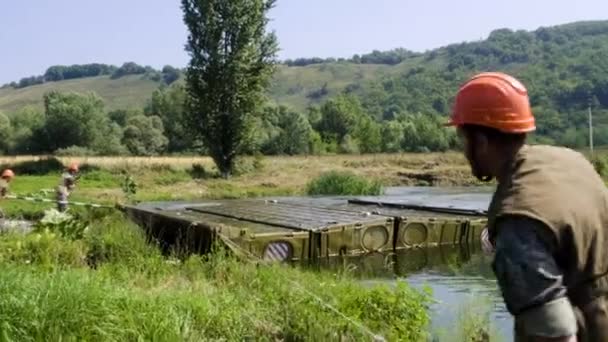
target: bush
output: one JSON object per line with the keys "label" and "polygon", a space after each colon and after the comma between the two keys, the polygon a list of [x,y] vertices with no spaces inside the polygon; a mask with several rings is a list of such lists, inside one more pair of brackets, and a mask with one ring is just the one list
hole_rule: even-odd
{"label": "bush", "polygon": [[307,186],[307,193],[310,195],[380,195],[382,192],[382,186],[380,182],[375,180],[369,180],[360,176],[358,176],[350,172],[344,172],[332,171],[323,174],[310,182]]}

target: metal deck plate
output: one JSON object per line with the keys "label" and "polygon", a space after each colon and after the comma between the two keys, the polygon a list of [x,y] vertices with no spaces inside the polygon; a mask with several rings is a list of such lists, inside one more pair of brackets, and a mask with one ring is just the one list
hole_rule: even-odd
{"label": "metal deck plate", "polygon": [[195,212],[218,215],[241,220],[290,228],[301,230],[314,231],[335,227],[340,227],[345,225],[364,224],[372,224],[378,222],[384,222],[387,220],[378,216],[372,216],[354,212],[350,212],[325,208],[309,207],[284,203],[275,203],[262,201],[248,200],[236,200],[229,203],[224,203],[220,206],[196,207],[188,207],[187,210]]}

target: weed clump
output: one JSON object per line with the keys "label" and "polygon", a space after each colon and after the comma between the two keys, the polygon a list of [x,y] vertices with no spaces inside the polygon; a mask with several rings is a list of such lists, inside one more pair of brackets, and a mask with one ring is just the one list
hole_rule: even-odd
{"label": "weed clump", "polygon": [[380,195],[382,192],[382,186],[380,182],[376,180],[369,180],[360,176],[358,176],[350,172],[330,171],[309,182],[307,186],[307,193],[310,195]]}

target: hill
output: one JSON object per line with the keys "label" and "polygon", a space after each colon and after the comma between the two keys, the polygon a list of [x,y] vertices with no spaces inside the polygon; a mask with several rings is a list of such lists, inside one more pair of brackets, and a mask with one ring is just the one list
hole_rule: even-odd
{"label": "hill", "polygon": [[142,77],[138,75],[130,75],[117,79],[112,79],[107,76],[103,76],[75,79],[56,82],[52,82],[16,89],[6,87],[0,90],[0,111],[7,113],[15,111],[25,106],[31,105],[42,109],[44,93],[53,90],[59,91],[94,92],[104,99],[106,107],[110,110],[143,107],[145,103],[155,89],[157,89],[160,83]]}
{"label": "hill", "polygon": [[[416,53],[401,49],[384,52],[375,51],[370,54],[341,60],[316,58],[287,61],[280,65],[269,92],[270,97],[275,103],[288,106],[301,113],[308,112],[307,107],[321,104],[343,93],[357,99],[363,112],[378,122],[397,120],[404,122],[420,116],[445,116],[449,111],[453,96],[460,83],[475,72],[489,70],[507,71],[524,81],[530,93],[531,103],[538,118],[538,139],[573,146],[583,146],[587,140],[586,111],[589,104],[593,105],[596,144],[608,145],[608,21],[594,21],[539,28],[534,31],[495,30],[485,40],[453,44],[422,53]],[[45,83],[16,89],[9,87],[0,88],[0,110],[9,114],[27,104],[42,107],[42,94],[51,90],[94,91],[104,100],[106,110],[142,107],[161,83],[161,79],[142,75],[115,76],[117,70],[123,69],[129,72],[155,72],[127,63],[118,69],[112,67],[106,71],[114,74]],[[310,123],[315,127],[319,122],[309,116]]]}

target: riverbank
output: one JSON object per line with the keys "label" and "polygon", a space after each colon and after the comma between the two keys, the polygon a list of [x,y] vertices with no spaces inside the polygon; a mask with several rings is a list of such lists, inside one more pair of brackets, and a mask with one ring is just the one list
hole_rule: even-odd
{"label": "riverbank", "polygon": [[[428,296],[402,282],[396,287],[379,286],[363,287],[344,272],[311,272],[280,265],[261,266],[240,262],[219,252],[208,258],[175,254],[170,257],[163,256],[156,247],[147,243],[140,229],[127,221],[118,213],[101,218],[81,217],[79,222],[87,223],[82,235],[65,235],[66,227],[47,225],[48,230],[25,235],[9,234],[0,235],[0,287],[4,293],[0,301],[0,335],[10,340],[28,341],[39,340],[118,340],[197,341],[211,339],[240,340],[252,338],[274,340],[369,340],[369,330],[381,335],[388,340],[421,340],[426,333]],[[330,306],[344,314],[348,320],[332,311]]]}

